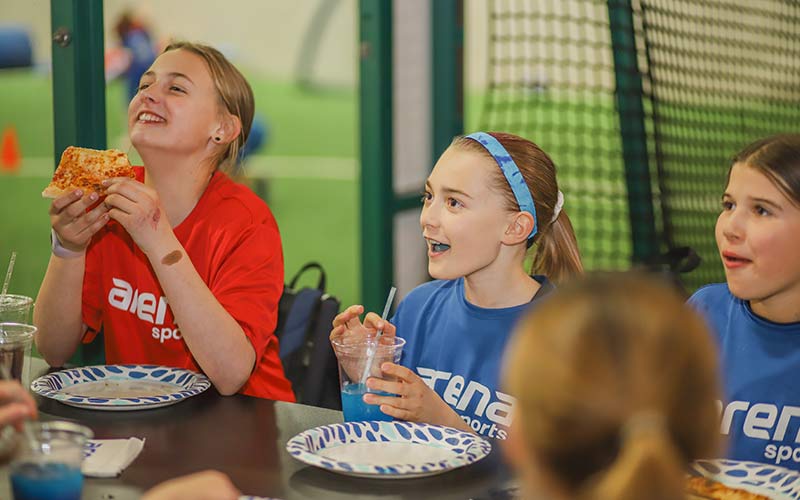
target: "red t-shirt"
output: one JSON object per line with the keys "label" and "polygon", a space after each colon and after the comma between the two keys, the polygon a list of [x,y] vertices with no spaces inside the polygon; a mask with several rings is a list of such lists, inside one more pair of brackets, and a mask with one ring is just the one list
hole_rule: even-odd
{"label": "red t-shirt", "polygon": [[[277,321],[278,304],[283,288],[283,261],[280,237],[277,224],[267,205],[247,188],[234,182],[222,172],[215,172],[194,210],[173,230],[196,270],[218,301],[239,324],[255,350],[256,365],[249,379],[239,391],[244,394],[278,400],[295,401],[290,382],[285,377],[279,357],[278,340],[274,334]],[[147,258],[120,224],[112,220],[94,236],[87,250],[82,302],[83,322],[90,328],[83,342],[89,342],[102,327],[104,333],[106,361],[111,364],[144,363],[200,370],[181,335],[165,296]],[[137,166],[137,180],[144,180],[144,169]]]}

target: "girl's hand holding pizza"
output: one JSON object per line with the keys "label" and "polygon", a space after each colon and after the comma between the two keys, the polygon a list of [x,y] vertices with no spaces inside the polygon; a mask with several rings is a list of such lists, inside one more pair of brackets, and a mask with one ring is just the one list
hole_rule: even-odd
{"label": "girl's hand holding pizza", "polygon": [[93,235],[109,221],[108,207],[101,203],[87,212],[87,209],[97,202],[99,196],[95,191],[84,197],[83,190],[77,189],[59,197],[52,202],[49,212],[51,225],[62,247],[77,253],[84,252],[89,244]]}
{"label": "girl's hand holding pizza", "polygon": [[138,246],[145,254],[150,255],[159,249],[161,244],[175,239],[174,234],[155,190],[138,181],[126,178],[114,178],[103,181],[103,185],[107,188],[104,203],[109,209],[108,216],[121,224],[130,235]]}

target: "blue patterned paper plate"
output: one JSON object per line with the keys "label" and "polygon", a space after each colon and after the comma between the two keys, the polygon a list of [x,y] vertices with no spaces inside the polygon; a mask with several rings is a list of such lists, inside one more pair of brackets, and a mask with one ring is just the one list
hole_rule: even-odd
{"label": "blue patterned paper plate", "polygon": [[451,428],[427,424],[401,421],[387,422],[370,421],[366,422],[351,422],[321,426],[300,433],[289,440],[286,446],[287,451],[299,461],[334,472],[354,476],[387,479],[410,478],[434,475],[477,462],[489,454],[492,445],[488,441],[478,436]]}
{"label": "blue patterned paper plate", "polygon": [[155,408],[174,404],[204,391],[212,385],[206,376],[186,369],[168,367],[153,365],[97,365],[59,371],[42,376],[33,381],[31,388],[34,393],[80,408],[117,411],[134,410]]}
{"label": "blue patterned paper plate", "polygon": [[712,479],[731,487],[738,488],[776,500],[800,500],[800,473],[778,466],[761,463],[722,459],[715,460],[699,460],[691,464],[692,473]]}

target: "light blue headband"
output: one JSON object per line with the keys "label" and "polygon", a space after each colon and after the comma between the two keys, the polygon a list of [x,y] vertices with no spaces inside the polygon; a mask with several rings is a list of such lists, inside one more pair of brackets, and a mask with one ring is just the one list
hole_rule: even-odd
{"label": "light blue headband", "polygon": [[476,132],[464,137],[474,140],[483,146],[492,156],[500,168],[510,186],[516,200],[520,207],[520,210],[530,213],[533,217],[534,221],[534,227],[528,237],[529,240],[535,236],[538,231],[538,222],[533,197],[519,169],[508,152],[499,141],[489,134],[484,132]]}

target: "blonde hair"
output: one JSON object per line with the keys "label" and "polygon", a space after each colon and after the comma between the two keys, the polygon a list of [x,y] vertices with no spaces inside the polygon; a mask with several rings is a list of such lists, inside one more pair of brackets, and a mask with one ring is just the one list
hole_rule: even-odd
{"label": "blonde hair", "polygon": [[206,45],[184,41],[174,41],[165,48],[162,53],[174,50],[185,50],[202,58],[205,62],[211,75],[219,100],[220,107],[239,119],[241,123],[241,132],[215,159],[216,168],[230,172],[235,166],[238,160],[239,152],[243,147],[249,135],[254,115],[255,102],[252,90],[248,82],[238,69],[220,52],[216,49]]}
{"label": "blonde hair", "polygon": [[[532,195],[536,211],[538,230],[532,241],[536,248],[534,255],[531,274],[542,274],[555,282],[560,282],[571,276],[582,273],[583,269],[576,237],[571,223],[565,210],[561,210],[556,220],[552,221],[559,191],[556,177],[556,168],[552,160],[539,146],[528,140],[512,134],[496,132],[490,134],[505,148],[516,164]],[[506,178],[499,167],[494,169],[493,187],[505,197],[507,209],[511,211],[520,211],[520,207]],[[450,146],[463,150],[473,151],[484,156],[495,164],[494,158],[480,143],[466,137],[456,137]]]}
{"label": "blonde hair", "polygon": [[685,305],[677,291],[647,278],[630,274],[594,275],[562,287],[523,319],[508,347],[504,380],[507,391],[516,397],[514,429],[537,464],[569,492],[571,498],[598,500],[684,499],[684,480],[687,461],[712,455],[718,447],[718,367],[713,343],[702,319]]}

